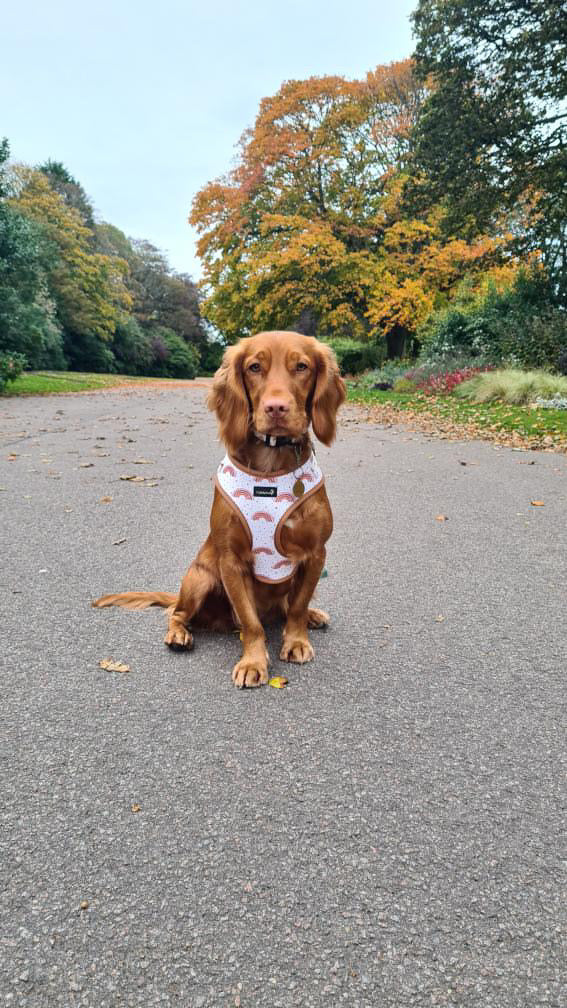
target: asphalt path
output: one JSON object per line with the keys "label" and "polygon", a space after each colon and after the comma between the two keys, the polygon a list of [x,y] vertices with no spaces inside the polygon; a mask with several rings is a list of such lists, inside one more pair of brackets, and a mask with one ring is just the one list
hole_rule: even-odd
{"label": "asphalt path", "polygon": [[[551,452],[521,452],[484,443],[436,440],[406,428],[372,425],[354,408],[344,411],[336,446],[318,451],[336,521],[317,602],[332,614],[330,629],[311,632],[316,660],[303,667],[280,663],[277,626],[268,632],[274,672],[289,675],[288,688],[236,691],[229,676],[240,650],[237,636],[197,634],[193,653],[171,653],[163,646],[164,612],[92,611],[89,600],[104,592],[146,588],[174,590],[207,531],[214,470],[223,453],[201,389],[152,390],[6,400],[3,405],[0,493],[2,540],[1,858],[0,1004],[44,1008],[333,1006],[523,1008],[565,1005],[565,727],[567,458]],[[98,662],[109,657],[129,664],[130,673],[103,671]]]}

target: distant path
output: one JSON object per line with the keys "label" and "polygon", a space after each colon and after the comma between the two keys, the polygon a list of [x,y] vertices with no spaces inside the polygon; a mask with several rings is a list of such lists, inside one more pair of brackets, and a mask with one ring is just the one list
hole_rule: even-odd
{"label": "distant path", "polygon": [[[567,458],[557,454],[438,439],[400,427],[365,423],[361,410],[345,409],[336,446],[318,449],[336,523],[318,601],[333,617],[329,631],[311,633],[317,657],[307,667],[285,666],[277,660],[279,628],[268,631],[274,671],[289,676],[289,688],[237,692],[229,680],[240,646],[236,636],[197,634],[193,654],[172,654],[165,649],[163,612],[93,611],[88,602],[102,592],[138,587],[174,590],[207,531],[214,470],[223,453],[199,382],[96,394],[14,399],[1,402],[0,499],[2,531],[2,755],[0,863],[4,875],[1,928],[0,1002],[13,1008],[226,1008],[303,1008],[344,1005],[348,1008],[537,1008],[564,1005],[564,931],[565,516],[567,512]],[[106,673],[98,661],[111,657],[129,664],[130,674]]]}

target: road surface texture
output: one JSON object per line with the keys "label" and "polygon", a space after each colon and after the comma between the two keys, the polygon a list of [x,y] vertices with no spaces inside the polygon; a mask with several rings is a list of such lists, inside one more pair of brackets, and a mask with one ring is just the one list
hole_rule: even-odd
{"label": "road surface texture", "polygon": [[[515,1008],[565,1005],[564,777],[567,460],[563,455],[436,440],[404,428],[371,425],[354,408],[345,409],[336,446],[318,451],[336,519],[318,602],[333,615],[328,631],[312,631],[316,660],[303,668],[278,661],[280,627],[268,632],[274,672],[289,675],[289,687],[237,691],[229,676],[240,650],[237,636],[198,634],[193,653],[171,653],[163,646],[164,611],[92,610],[89,601],[103,592],[146,588],[174,590],[207,532],[213,473],[223,453],[201,389],[182,388],[10,400],[3,404],[1,469],[3,645],[1,869],[3,873],[0,984],[0,1004],[38,1008],[357,1006]],[[131,673],[103,672],[98,662],[109,657],[129,664]]]}

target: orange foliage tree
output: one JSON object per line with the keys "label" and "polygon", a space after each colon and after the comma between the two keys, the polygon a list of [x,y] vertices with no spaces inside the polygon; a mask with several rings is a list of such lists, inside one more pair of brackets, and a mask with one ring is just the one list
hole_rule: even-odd
{"label": "orange foliage tree", "polygon": [[408,135],[422,100],[422,89],[415,81],[410,60],[377,69],[363,81],[348,81],[341,77],[314,77],[307,80],[286,82],[275,96],[262,100],[255,125],[241,137],[238,163],[228,176],[208,184],[196,195],[190,220],[199,233],[198,253],[204,264],[207,299],[204,309],[209,318],[231,340],[263,326],[284,327],[301,324],[309,331],[364,337],[369,335],[368,298],[374,282],[375,255],[384,238],[381,205],[390,172],[398,170],[409,149]]}
{"label": "orange foliage tree", "polygon": [[256,122],[240,139],[238,163],[228,175],[205,186],[195,198],[190,219],[199,234],[198,253],[204,263],[205,313],[230,341],[263,328],[298,328],[313,334],[368,339],[387,336],[396,352],[431,311],[440,292],[448,292],[470,267],[484,268],[498,256],[499,242],[485,238],[472,245],[441,238],[441,210],[435,209],[422,221],[403,217],[401,191],[410,151],[411,133],[426,93],[415,77],[411,60],[379,67],[362,81],[348,81],[341,77],[319,77],[284,83],[276,95],[262,100]]}

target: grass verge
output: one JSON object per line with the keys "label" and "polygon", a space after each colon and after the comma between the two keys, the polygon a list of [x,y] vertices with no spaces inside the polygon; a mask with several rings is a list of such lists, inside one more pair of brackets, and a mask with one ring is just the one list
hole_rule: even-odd
{"label": "grass verge", "polygon": [[514,406],[504,403],[469,403],[450,395],[431,396],[420,393],[406,394],[361,389],[349,382],[348,399],[353,402],[367,405],[378,420],[381,412],[383,418],[392,422],[410,420],[434,433],[436,422],[440,433],[446,436],[479,437],[504,443],[524,444],[528,447],[555,446],[567,451],[567,411]]}
{"label": "grass verge", "polygon": [[26,372],[14,381],[7,384],[3,397],[27,395],[45,395],[63,393],[88,391],[116,387],[124,387],[145,383],[176,384],[179,379],[163,379],[148,377],[136,377],[114,374],[83,373],[73,372]]}

